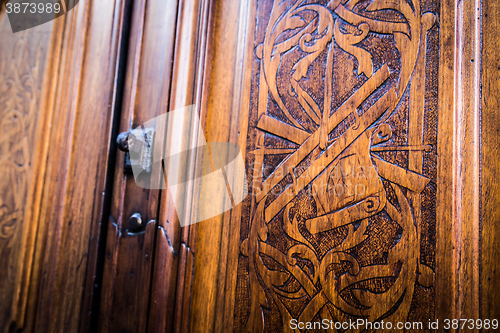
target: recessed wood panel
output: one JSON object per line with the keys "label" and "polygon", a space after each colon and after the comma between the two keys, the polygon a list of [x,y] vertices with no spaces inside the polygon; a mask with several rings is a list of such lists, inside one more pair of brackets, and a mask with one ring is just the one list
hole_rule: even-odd
{"label": "recessed wood panel", "polygon": [[439,1],[354,1],[257,1],[250,95],[246,162],[251,195],[242,207],[239,254],[234,313],[234,331],[289,330],[292,318],[304,322],[327,320],[344,322],[362,317],[370,321],[417,321],[425,323],[434,316],[436,245],[436,206],[439,51]]}

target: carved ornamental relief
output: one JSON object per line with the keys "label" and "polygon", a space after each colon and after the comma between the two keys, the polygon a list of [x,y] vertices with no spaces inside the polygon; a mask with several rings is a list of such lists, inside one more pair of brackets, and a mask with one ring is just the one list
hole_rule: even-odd
{"label": "carved ornamental relief", "polygon": [[235,316],[235,331],[290,331],[290,319],[308,322],[327,319],[333,322],[361,318],[374,322],[382,320],[394,322],[432,318],[434,267],[434,223],[436,115],[435,105],[437,68],[437,2],[420,0],[333,0],[329,2],[298,0],[262,1],[258,2],[247,155],[247,164],[250,195],[243,208]]}

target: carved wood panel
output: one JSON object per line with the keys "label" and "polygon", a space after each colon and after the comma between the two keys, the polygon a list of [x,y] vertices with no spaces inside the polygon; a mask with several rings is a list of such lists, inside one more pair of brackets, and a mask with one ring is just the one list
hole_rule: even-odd
{"label": "carved wood panel", "polygon": [[234,324],[234,331],[290,331],[290,320],[309,322],[325,319],[342,322],[362,318],[372,321],[426,321],[434,317],[434,282],[436,239],[436,196],[439,42],[439,0],[352,0],[346,1],[262,0],[257,2],[246,159],[250,195],[242,210]]}
{"label": "carved wood panel", "polygon": [[[201,0],[177,1],[133,1],[130,37],[123,30],[128,24],[128,1],[82,3],[63,20],[54,21],[53,40],[49,48],[49,34],[0,39],[0,111],[3,134],[0,138],[0,163],[4,170],[0,183],[0,269],[0,320],[0,330],[51,331],[197,331],[272,332],[290,331],[290,320],[347,322],[351,319],[422,322],[435,318],[498,318],[496,287],[498,283],[497,213],[498,108],[497,55],[499,6],[492,0],[483,1],[435,0]],[[180,228],[169,194],[142,190],[123,171],[123,153],[113,150],[113,115],[120,110],[120,131],[125,131],[160,113],[194,103],[199,106],[209,140],[238,142],[246,158],[249,198],[235,209],[190,228]],[[129,233],[127,220],[133,212],[141,212],[148,222],[144,232]],[[114,83],[121,81],[120,63],[127,58],[123,97]],[[0,11],[0,34],[8,26]],[[47,80],[46,92],[38,89]]]}

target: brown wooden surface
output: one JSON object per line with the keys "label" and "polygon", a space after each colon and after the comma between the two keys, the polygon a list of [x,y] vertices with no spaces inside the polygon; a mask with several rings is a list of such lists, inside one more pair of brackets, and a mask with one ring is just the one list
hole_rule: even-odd
{"label": "brown wooden surface", "polygon": [[53,52],[52,60],[57,66],[51,77],[56,84],[51,96],[53,115],[49,143],[49,153],[43,196],[42,211],[35,259],[40,271],[35,271],[32,278],[34,287],[33,303],[27,314],[31,317],[29,330],[44,331],[85,330],[89,323],[101,217],[102,213],[114,107],[114,87],[118,50],[120,43],[122,1],[101,3],[82,3],[65,16],[59,31],[61,37],[57,50]]}
{"label": "brown wooden surface", "polygon": [[[0,113],[3,117],[0,138],[0,161],[4,167],[0,185],[0,332],[55,332],[289,332],[289,319],[345,321],[357,317],[394,322],[440,320],[440,331],[444,331],[443,319],[500,319],[498,227],[499,219],[499,130],[498,104],[500,63],[498,18],[500,7],[495,0],[344,0],[340,1],[250,0],[139,0],[93,1],[81,1],[73,11],[46,25],[12,35],[6,15],[0,10]],[[208,142],[230,142],[238,144],[245,159],[249,197],[230,211],[191,226],[181,227],[176,209],[194,215],[210,184],[203,181],[185,193],[185,207],[177,208],[169,190],[143,189],[124,168],[125,153],[114,150],[114,135],[137,127],[156,116],[193,104]],[[176,165],[186,176],[196,177],[205,161],[197,152]],[[349,196],[328,191],[334,185],[346,190],[360,183],[366,191]],[[146,225],[134,233],[127,222],[133,213],[140,213]],[[170,142],[159,127],[157,154],[168,154]],[[155,164],[150,175],[153,184],[162,184],[164,164]],[[189,145],[198,135],[187,130],[180,145]],[[347,172],[352,167],[365,167],[362,180]],[[224,199],[213,197],[210,206],[222,205]],[[243,186],[228,179],[228,187]]]}
{"label": "brown wooden surface", "polygon": [[[421,151],[413,150],[407,155],[376,147],[371,151],[389,151],[380,155],[387,159],[396,156],[395,163],[432,179],[421,197],[408,193],[420,240],[406,250],[418,250],[417,273],[411,304],[399,317],[409,320],[468,318],[495,318],[494,289],[489,289],[488,295],[479,288],[492,286],[496,272],[493,262],[499,256],[493,246],[495,218],[494,195],[484,201],[487,193],[498,193],[497,184],[492,175],[499,164],[487,156],[496,154],[498,143],[494,134],[496,123],[492,114],[492,123],[485,127],[480,127],[480,95],[483,99],[483,109],[497,87],[496,74],[490,74],[497,59],[494,49],[481,46],[480,28],[493,45],[495,26],[492,18],[483,24],[481,13],[494,13],[496,6],[489,3],[483,9],[482,2],[422,1],[422,13],[431,11],[438,21],[433,25],[431,15],[422,20],[430,29],[422,48],[427,56],[417,59],[408,90],[409,99],[402,103],[411,110],[393,120],[391,127],[407,126],[408,131],[393,133],[391,144],[423,146]],[[274,119],[284,120],[285,114],[274,96],[258,94],[269,81],[269,77],[249,87],[262,70],[260,56],[264,35],[254,37],[261,23],[265,31],[272,8],[272,1],[247,1],[239,3],[218,1],[216,7],[211,83],[208,111],[207,132],[222,136],[221,126],[229,133],[245,133],[247,125],[250,132],[268,131],[283,139],[266,140],[266,149],[286,148],[280,158],[268,159],[272,170],[288,154],[304,142],[304,129],[287,119],[288,127],[277,123]],[[280,329],[290,314],[295,318],[307,314],[306,307],[313,294],[295,306],[288,300],[285,307],[278,304],[283,298],[271,296],[274,289],[271,284],[278,283],[281,274],[270,270],[267,282],[258,274],[251,283],[252,263],[247,251],[255,250],[258,245],[243,242],[241,251],[233,245],[247,238],[239,234],[249,227],[256,205],[249,198],[241,207],[215,221],[200,223],[198,227],[197,256],[207,255],[195,264],[195,281],[193,293],[193,331],[202,331],[208,325],[214,332],[231,326],[234,331],[260,331],[259,322],[264,321],[265,330]],[[267,239],[263,230],[257,236],[265,248],[264,265],[285,273],[290,267],[269,254],[282,255],[268,247],[287,237],[286,224],[278,214],[278,222],[271,218],[284,207],[280,206],[264,217],[269,231]],[[480,128],[489,135],[489,148],[483,147],[483,159],[490,162],[480,187]],[[325,77],[311,69],[302,81],[310,93],[320,85]],[[247,161],[255,158],[248,153],[259,145],[258,135],[249,134],[245,140],[232,139],[246,146]],[[235,104],[242,121],[235,130],[227,105]],[[483,77],[489,80],[488,93],[481,95],[479,78],[481,67]],[[264,115],[251,116],[259,102],[263,102],[262,112],[272,112],[272,121]],[[343,315],[329,306],[330,314],[321,312],[315,320]],[[290,107],[289,113],[302,111],[306,118],[307,104]],[[315,251],[328,243],[328,237],[309,247]],[[238,15],[238,30],[225,27]],[[286,95],[287,83],[280,83],[277,90]],[[392,182],[401,176],[386,174],[382,176]],[[238,279],[244,282],[236,282],[235,268],[239,256]],[[413,110],[423,108],[424,115],[419,118]],[[292,66],[281,59],[279,69]],[[488,231],[491,235],[481,243],[481,224],[483,238]],[[250,119],[248,125],[244,117],[250,107]],[[228,61],[239,54],[237,65]],[[342,52],[336,51],[334,59],[342,59]],[[313,99],[322,109],[318,93]],[[282,76],[289,75],[278,71],[277,80]],[[326,54],[320,61],[326,66]],[[286,254],[287,245],[279,249]],[[233,90],[235,77],[239,84]],[[321,127],[321,116],[315,121]],[[269,227],[274,223],[284,227]],[[483,308],[493,315],[486,316]],[[495,105],[487,107],[492,113]],[[301,58],[297,54],[292,62]],[[273,198],[265,204],[268,208]],[[217,120],[210,124],[211,117]],[[484,66],[487,58],[488,70]],[[353,66],[355,72],[359,62]],[[217,292],[225,296],[217,297]]]}
{"label": "brown wooden surface", "polygon": [[500,40],[499,36],[500,22],[497,18],[500,13],[500,3],[496,1],[483,2],[482,15],[482,42],[481,75],[481,161],[481,209],[480,213],[481,223],[481,281],[480,299],[481,303],[480,314],[481,318],[500,318],[500,292],[498,287],[500,279],[500,248],[496,240],[500,235],[500,192],[499,188],[500,178],[500,82],[499,78],[500,72]]}
{"label": "brown wooden surface", "polygon": [[[143,332],[147,330],[152,277],[157,235],[158,207],[160,198],[158,190],[146,190],[136,185],[133,176],[124,172],[125,153],[117,150],[110,216],[108,220],[108,234],[106,242],[105,259],[99,313],[99,331]],[[176,20],[176,1],[134,1],[132,5],[132,14],[124,93],[120,121],[119,133],[128,131],[165,112],[168,104]],[[141,214],[146,227],[138,232],[129,231],[129,218],[135,213]],[[161,170],[157,166],[153,166],[151,183],[159,183],[161,178]]]}
{"label": "brown wooden surface", "polygon": [[46,96],[49,90],[46,85],[51,83],[47,78],[53,69],[53,65],[50,61],[53,23],[13,35],[7,16],[2,8],[0,15],[0,110],[2,133],[0,140],[1,149],[0,158],[2,168],[0,184],[0,281],[0,332],[23,326],[29,286],[37,224],[29,221],[37,221],[40,214],[39,208],[45,167],[44,158],[47,153],[47,130],[51,114],[49,109],[44,106],[48,103]]}
{"label": "brown wooden surface", "polygon": [[[236,302],[237,307],[239,302],[244,302],[245,299],[247,303],[249,298],[250,298],[255,302],[255,296],[251,297],[247,294],[243,293],[238,296],[238,292],[237,291],[236,296],[232,291],[234,287],[225,285],[227,289],[223,290],[231,296],[225,298],[230,302],[227,303],[232,304],[232,302]],[[227,87],[226,89],[214,89],[213,92],[214,97],[213,98],[214,101],[217,101],[217,104],[214,104],[212,109],[211,109],[209,105],[209,120],[211,115],[210,112],[211,110],[215,110],[214,111],[214,117],[218,116],[221,112],[220,101],[225,101],[228,99],[226,98],[222,98],[222,94],[228,91]],[[228,52],[228,47],[232,45],[228,43],[227,44],[227,39],[232,40],[236,38],[230,39],[229,35],[234,34],[232,35],[236,34],[232,31],[222,30],[221,28],[220,37],[217,34],[216,37],[219,37],[224,47],[223,51],[220,51],[220,55],[218,58],[222,63],[222,61],[226,61],[228,60],[224,57]],[[255,108],[257,108],[257,104],[260,102],[264,102],[263,105],[267,104],[266,102],[267,98],[267,94],[263,95],[261,95],[257,97],[258,93],[254,92],[255,97],[251,97],[253,102],[250,106],[251,110]],[[259,318],[260,316],[259,314],[255,314],[255,317],[251,317],[248,321],[248,325],[250,325],[250,327],[246,327],[251,331],[258,328],[254,327],[252,328],[251,324],[252,325],[258,325]],[[195,291],[195,296],[194,294],[195,300],[194,305],[196,309],[199,309],[206,312],[206,308],[202,308],[202,306],[198,304],[204,303],[202,302],[211,298],[202,298],[199,300],[196,299],[196,288]],[[244,26],[239,28],[244,30],[242,31],[248,31],[251,35],[254,31],[252,27],[253,23],[254,22],[250,23],[248,23],[243,20],[244,22],[242,25]],[[266,7],[266,2],[260,2],[263,8],[261,13],[260,15],[269,15],[270,11],[270,7]],[[258,142],[259,140],[258,138],[257,140],[253,134],[252,135],[248,137],[246,142],[252,145],[255,143],[253,142]],[[242,223],[244,224],[242,225],[248,225],[248,217],[253,214],[255,213],[251,212],[252,213],[246,213],[242,216],[244,216],[243,221],[246,219],[247,221]],[[229,71],[229,75],[226,74],[225,77],[231,77],[231,70],[226,68],[225,66],[223,70],[222,66],[219,70],[220,72]],[[221,5],[220,7],[222,11],[221,10],[222,15],[226,13],[223,10],[230,11],[230,6],[225,7]],[[209,320],[215,320],[216,323],[219,319],[220,321],[220,316],[217,316],[217,314],[214,314],[215,319],[214,317],[213,319],[207,318],[209,324],[212,322]],[[254,86],[259,88],[257,89],[262,89],[263,85],[265,86],[265,82],[261,78],[260,85],[256,84]],[[252,9],[248,10],[248,9],[245,11],[241,11],[242,15],[250,15],[250,13],[254,13]],[[214,79],[214,81],[217,85],[221,85],[226,84],[225,82],[220,80]],[[196,266],[198,267],[205,272],[208,272],[210,266],[206,267],[208,266],[205,264],[205,268],[201,268],[201,263],[200,266]],[[200,252],[205,250],[205,247],[201,250],[203,242],[201,240],[198,245],[198,248]],[[228,237],[230,234],[234,239],[235,237],[240,238],[238,234],[233,232],[230,233],[232,234],[227,233]],[[199,225],[199,237],[201,237],[202,233],[202,229],[203,223]],[[213,248],[213,243],[206,245],[208,251],[211,251],[212,246]],[[244,328],[240,326],[234,326],[236,331],[243,330]],[[232,317],[230,314],[228,317],[228,321],[227,321],[223,323],[227,325],[227,323],[232,321]],[[260,118],[260,113],[257,117],[252,119],[258,119],[256,120],[251,120],[251,122],[255,121],[255,125]],[[209,232],[208,222],[207,225],[207,234],[211,234],[215,231],[211,230]],[[250,8],[254,8],[257,4],[255,2],[251,2]],[[204,287],[209,287],[212,282],[208,282],[212,280],[209,279]],[[239,129],[244,128],[245,128],[246,124],[245,125],[245,120],[243,120],[243,124],[242,126],[241,124]],[[240,39],[240,45],[245,45],[242,47],[246,46],[244,37],[242,43]],[[265,105],[263,110],[260,103],[259,106],[259,110],[262,110],[258,112],[263,112],[265,109]],[[250,22],[254,20],[254,16],[251,16],[248,20],[248,22]],[[255,245],[248,245],[248,250],[246,251],[250,251],[250,247],[255,248]],[[253,46],[257,51],[255,52],[260,52],[262,51],[258,51],[257,43]],[[244,70],[247,72],[250,70],[248,64],[247,66]],[[283,146],[277,142],[273,144],[279,145],[278,146],[278,147],[283,148]],[[221,257],[223,256],[225,249],[223,246],[222,249]],[[246,323],[247,319],[243,318],[243,327]],[[249,26],[248,30],[246,30],[245,24],[246,22]],[[277,309],[276,310],[275,308],[274,313],[279,316],[278,313],[279,313]],[[245,88],[239,88],[242,89],[238,92],[244,91],[246,94]],[[251,290],[258,290],[258,286],[256,287],[250,287],[254,289]],[[242,277],[249,273],[247,273],[243,272],[241,276]],[[232,127],[229,125],[225,125],[228,129],[228,130]],[[265,29],[266,22],[265,18],[263,24]],[[235,318],[237,318],[236,311],[238,310],[234,310]],[[217,49],[215,48],[213,53],[217,54]],[[243,110],[239,109],[239,114],[241,114]],[[242,209],[247,209],[250,207],[246,208],[244,204]],[[239,219],[236,219],[236,223],[240,223]],[[213,65],[212,68],[217,68],[216,65]],[[201,326],[197,326],[199,331],[201,328]],[[237,9],[232,12],[233,16]],[[216,55],[215,57],[214,55],[214,62],[217,58]],[[232,295],[235,295],[236,300],[231,299],[235,296]],[[245,85],[249,81],[246,81],[243,87],[245,87]],[[223,278],[223,274],[222,277],[220,274],[219,279]],[[243,313],[247,312],[248,314],[247,310],[243,310]],[[272,316],[273,311],[268,315]],[[231,46],[229,49],[230,50],[234,49]],[[257,147],[253,146],[251,148],[256,149],[256,148]],[[231,312],[231,308],[226,311]],[[219,264],[223,267],[224,263]],[[259,307],[258,302],[255,306]],[[220,307],[217,303],[216,308]],[[234,252],[230,254],[232,254],[234,259]],[[230,269],[234,269],[234,265],[233,267],[230,267]],[[241,323],[239,324],[235,323],[235,325],[241,325]],[[223,240],[222,240],[224,243],[224,233],[223,236]],[[214,69],[213,73],[217,73]],[[217,124],[221,124],[220,120]],[[250,174],[248,178],[252,178]],[[248,202],[252,202],[250,198]],[[279,207],[276,211],[280,211]],[[246,7],[242,5],[240,5],[244,8]],[[256,67],[254,65],[254,72]],[[218,74],[214,74],[215,78],[216,76]],[[209,126],[208,122],[207,124],[207,128]],[[283,237],[287,237],[284,234],[283,235]],[[197,287],[196,283],[195,282],[195,287]],[[222,19],[225,16],[222,16],[221,21]],[[239,66],[238,69],[242,69]],[[243,74],[243,77],[245,77],[245,74]],[[270,216],[271,219],[274,216]],[[211,240],[213,240],[212,236],[211,238],[210,236]],[[203,273],[199,275],[205,275]],[[258,282],[255,279],[254,282]],[[202,289],[200,287],[200,293]],[[212,307],[208,307],[209,310]],[[260,309],[256,310],[260,312]],[[267,317],[268,320],[271,317]],[[236,49],[239,47],[237,46],[235,48]],[[208,131],[210,134],[210,129]],[[220,289],[220,284],[219,286],[219,291]],[[228,16],[231,14],[225,14],[228,15]],[[217,106],[217,110],[215,107],[216,106]],[[248,75],[246,78],[248,79]],[[239,102],[237,99],[237,103]],[[227,115],[225,118],[227,119]],[[247,149],[247,153],[249,149]],[[250,268],[251,270],[254,268]],[[243,290],[245,289],[241,289],[239,290]],[[299,160],[296,161],[300,161],[300,158]],[[259,22],[258,19],[257,22]],[[223,24],[220,25],[223,26]],[[228,67],[231,68],[231,66]],[[259,127],[258,124],[257,127]],[[271,148],[273,148],[272,145]],[[211,290],[211,288],[208,289]],[[261,302],[260,299],[259,302]],[[217,326],[214,327],[217,328]],[[217,27],[217,22],[216,25]],[[240,37],[242,36],[237,36]],[[234,90],[233,93],[234,95]],[[230,133],[232,132],[231,130]],[[261,199],[256,199],[259,200]],[[241,263],[241,258],[240,261]],[[195,273],[196,275],[196,270]],[[253,296],[253,291],[252,294]]]}
{"label": "brown wooden surface", "polygon": [[[30,213],[25,215],[23,225],[29,222],[29,237],[12,245],[24,250],[25,259],[17,259],[17,269],[23,270],[24,277],[14,278],[19,285],[20,299],[12,304],[18,313],[13,313],[12,324],[2,322],[1,331],[15,331],[17,326],[27,331],[51,332],[60,331],[87,331],[90,320],[100,226],[104,195],[114,106],[114,92],[119,40],[121,33],[121,1],[113,2],[83,2],[72,11],[56,20],[43,26],[14,35],[10,30],[4,40],[2,36],[2,49],[10,54],[16,49],[4,43],[5,40],[23,39],[28,43],[24,50],[28,58],[20,58],[29,69],[38,55],[38,65],[34,67],[39,73],[38,81],[32,81],[30,91],[40,97],[32,99],[35,117],[25,124],[33,126],[30,137],[34,141],[27,146],[34,153],[25,161],[32,164],[27,170],[26,176],[31,178],[28,184],[31,194],[25,207]],[[2,56],[2,65],[16,69],[7,60],[7,56]],[[9,306],[9,301],[2,298],[2,306]],[[6,31],[6,16],[1,16]],[[40,176],[33,175],[30,170],[36,170]],[[33,75],[28,71],[22,70],[24,75]],[[2,94],[3,98],[17,94]],[[44,59],[49,61],[45,66]]]}
{"label": "brown wooden surface", "polygon": [[[207,141],[227,141],[237,143],[244,154],[247,130],[245,126],[249,108],[249,100],[246,94],[250,78],[246,69],[249,65],[249,55],[252,51],[252,41],[245,36],[252,30],[252,22],[249,18],[253,10],[247,2],[221,1],[215,3],[213,18],[213,34],[211,48],[210,74],[208,88],[208,98],[206,127]],[[221,331],[230,330],[232,318],[232,305],[234,301],[234,292],[239,244],[231,235],[239,234],[239,217],[241,213],[241,204],[234,209],[210,220],[200,222],[197,227],[198,232],[196,240],[197,254],[195,264],[192,307],[191,331],[196,332],[207,331]],[[234,26],[233,30],[227,27]]]}
{"label": "brown wooden surface", "polygon": [[[196,225],[185,226],[181,228],[178,215],[169,191],[163,191],[160,205],[158,225],[159,231],[157,235],[161,242],[157,243],[156,252],[159,260],[156,262],[153,279],[153,290],[163,290],[159,297],[151,297],[149,332],[156,332],[170,331],[175,332],[188,332],[190,327],[190,320],[192,296],[193,275],[195,252]],[[170,92],[171,101],[166,109],[170,111],[192,105],[197,117],[199,116],[202,124],[205,112],[206,87],[205,76],[211,69],[206,65],[210,56],[209,48],[210,20],[212,2],[200,0],[187,0],[178,2],[175,50],[172,74],[172,84]],[[199,172],[201,157],[197,154],[192,154],[187,160],[181,161],[177,168],[182,169],[188,175],[195,175]],[[195,210],[199,189],[193,189],[186,194],[184,209],[188,212]],[[195,141],[200,133],[192,133],[189,129],[183,132],[184,138],[182,145]],[[165,145],[165,155],[169,148],[168,136]]]}
{"label": "brown wooden surface", "polygon": [[479,59],[480,41],[479,34],[481,23],[481,3],[471,2],[456,3],[452,1],[443,2],[441,13],[442,21],[441,57],[440,106],[441,113],[439,119],[440,133],[453,133],[453,135],[440,135],[439,148],[443,161],[439,165],[440,182],[438,184],[438,220],[437,237],[438,241],[437,254],[437,267],[442,268],[436,271],[436,317],[441,319],[452,318],[479,318],[479,312],[479,249],[480,243],[479,236],[479,120]]}
{"label": "brown wooden surface", "polygon": [[[146,190],[137,185],[132,175],[124,173],[124,153],[118,151],[111,212],[103,277],[103,290],[101,298],[99,325],[101,331],[129,331],[133,332],[156,331],[187,331],[189,326],[189,315],[191,298],[192,272],[194,265],[194,242],[195,228],[187,226],[181,229],[172,199],[168,191]],[[127,131],[169,111],[193,105],[199,115],[202,96],[206,38],[208,29],[209,1],[134,1],[126,82],[120,126],[120,132]],[[155,152],[163,156],[169,149],[168,137],[162,131],[164,124],[157,123]],[[128,229],[128,218],[135,213],[140,213],[148,225],[145,231],[131,233]],[[199,165],[194,155],[187,160],[180,161],[179,170],[194,174]],[[160,184],[163,180],[163,164],[155,164],[151,173],[153,183]],[[194,203],[193,192],[187,193],[185,210],[189,211]],[[188,144],[192,138],[182,132],[186,139],[180,144]],[[138,246],[150,249],[137,255]],[[145,260],[151,263],[147,267],[143,267]],[[141,275],[136,273],[141,267]]]}

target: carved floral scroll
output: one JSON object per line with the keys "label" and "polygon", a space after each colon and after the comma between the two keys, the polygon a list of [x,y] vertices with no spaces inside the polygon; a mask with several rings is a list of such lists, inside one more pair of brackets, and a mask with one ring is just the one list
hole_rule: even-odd
{"label": "carved floral scroll", "polygon": [[[359,0],[319,2],[300,0],[259,1],[260,11],[271,10],[265,20],[259,15],[257,27],[263,27],[262,40],[256,42],[253,92],[255,104],[251,114],[247,163],[250,175],[248,210],[247,231],[242,233],[240,265],[248,275],[249,299],[245,322],[245,331],[260,332],[273,325],[282,327],[285,332],[291,331],[289,321],[294,318],[304,322],[321,319],[344,321],[350,318],[364,318],[370,321],[406,321],[413,303],[416,284],[432,289],[434,272],[421,258],[422,210],[422,193],[434,185],[424,171],[424,160],[434,147],[424,140],[425,87],[428,31],[436,25],[435,13],[421,10],[426,7],[417,0]],[[408,131],[394,130],[394,126],[408,127]]]}

